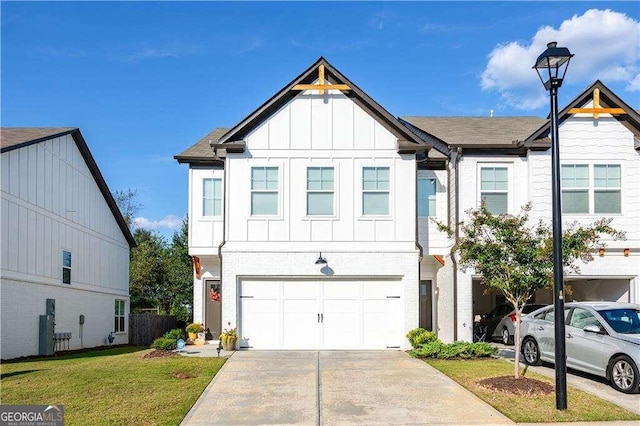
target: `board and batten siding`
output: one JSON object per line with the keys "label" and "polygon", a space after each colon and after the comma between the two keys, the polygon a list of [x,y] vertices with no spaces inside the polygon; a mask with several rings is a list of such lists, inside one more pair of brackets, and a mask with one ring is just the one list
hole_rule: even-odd
{"label": "board and batten siding", "polygon": [[203,183],[204,179],[221,179],[221,188],[224,188],[224,170],[218,167],[190,166],[189,171],[189,206],[188,210],[190,219],[188,224],[189,228],[188,236],[189,254],[193,256],[210,255],[218,255],[218,247],[223,241],[223,212],[222,207],[220,216],[203,216]]}
{"label": "board and batten siding", "polygon": [[[44,297],[29,298],[29,293],[58,295],[57,300],[56,331],[74,331],[71,347],[79,347],[78,318],[74,315],[72,323],[66,324],[61,306],[86,307],[83,311],[88,321],[92,321],[92,307],[100,305],[99,319],[109,318],[109,322],[101,325],[100,340],[93,342],[84,340],[84,346],[102,345],[108,331],[113,329],[114,299],[129,300],[129,245],[71,135],[66,135],[2,153],[1,159],[1,214],[2,320],[3,358],[5,358],[5,340],[26,332],[30,340],[36,339],[37,351],[38,316],[45,312]],[[62,283],[62,250],[70,251],[72,255],[71,285]],[[15,330],[9,308],[14,303],[22,308],[16,313],[23,329]],[[101,303],[94,303],[93,296]],[[22,314],[33,314],[26,318]]]}
{"label": "board and batten siding", "polygon": [[62,278],[62,249],[72,251],[73,272],[72,279],[74,285],[92,286],[128,291],[128,267],[122,269],[121,264],[128,265],[129,246],[70,134],[62,137],[2,153],[2,243],[6,250],[2,250],[2,270],[38,277],[43,282],[60,283]]}
{"label": "board and batten siding", "polygon": [[[415,180],[416,172],[415,155],[397,153],[397,138],[349,98],[337,91],[321,96],[311,94],[307,91],[295,97],[252,131],[246,138],[247,151],[243,154],[230,154],[226,160],[227,188],[227,239],[228,243],[243,242],[405,242],[415,246]],[[251,216],[250,206],[251,166],[277,166],[279,170],[279,198],[278,215],[267,217]],[[308,166],[333,167],[335,172],[334,215],[325,217],[306,216],[306,171]],[[384,217],[362,216],[362,167],[388,167],[390,172],[390,192],[389,215]]]}

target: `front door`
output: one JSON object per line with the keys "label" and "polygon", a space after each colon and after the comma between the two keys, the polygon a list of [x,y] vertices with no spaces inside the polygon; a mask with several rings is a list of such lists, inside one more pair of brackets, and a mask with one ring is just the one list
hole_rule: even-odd
{"label": "front door", "polygon": [[205,310],[205,327],[211,335],[206,338],[217,340],[220,337],[222,321],[221,310],[221,284],[219,280],[205,280],[206,301]]}
{"label": "front door", "polygon": [[420,281],[419,286],[419,327],[423,328],[430,331],[433,331],[432,326],[432,312],[431,289],[432,283],[429,279],[428,281]]}

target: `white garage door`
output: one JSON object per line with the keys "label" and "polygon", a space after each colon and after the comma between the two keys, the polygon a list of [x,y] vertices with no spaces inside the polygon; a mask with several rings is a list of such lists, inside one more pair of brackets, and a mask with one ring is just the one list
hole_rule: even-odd
{"label": "white garage door", "polygon": [[403,337],[402,322],[402,287],[399,280],[335,280],[320,281],[298,280],[242,280],[240,287],[240,319],[239,330],[241,347],[257,349],[400,349]]}

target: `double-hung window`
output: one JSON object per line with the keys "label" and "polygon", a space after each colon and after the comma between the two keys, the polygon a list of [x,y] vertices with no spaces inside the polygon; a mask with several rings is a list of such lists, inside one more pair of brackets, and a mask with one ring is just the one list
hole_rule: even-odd
{"label": "double-hung window", "polygon": [[205,178],[203,181],[203,206],[202,215],[206,217],[217,216],[221,216],[222,206],[222,180],[218,178]]}
{"label": "double-hung window", "polygon": [[334,167],[307,167],[307,215],[311,216],[320,215],[324,215],[328,216],[334,214]]}
{"label": "double-hung window", "polygon": [[362,216],[373,215],[389,215],[390,180],[389,167],[363,167],[362,190]]}
{"label": "double-hung window", "polygon": [[562,204],[562,213],[589,213],[589,172],[588,165],[582,165],[571,164],[569,165],[562,165],[561,170]]}
{"label": "double-hung window", "polygon": [[419,217],[427,217],[436,215],[436,179],[430,178],[418,178],[418,204],[417,208]]}
{"label": "double-hung window", "polygon": [[491,213],[495,215],[499,214],[508,213],[508,167],[481,167],[480,172],[480,198],[485,204],[486,209]]}
{"label": "double-hung window", "polygon": [[594,213],[621,213],[621,165],[597,164],[594,167]]}
{"label": "double-hung window", "polygon": [[278,167],[251,167],[251,214],[260,216],[271,215],[278,215],[279,178]]}
{"label": "double-hung window", "polygon": [[125,332],[125,300],[120,300],[116,299],[115,302],[114,328],[114,332],[118,333],[119,332]]}
{"label": "double-hung window", "polygon": [[592,166],[585,164],[564,164],[561,168],[562,212],[570,214],[582,214],[621,213],[621,166],[617,164],[596,164]]}
{"label": "double-hung window", "polygon": [[70,251],[63,250],[62,255],[62,282],[65,284],[71,284],[71,259],[72,255]]}

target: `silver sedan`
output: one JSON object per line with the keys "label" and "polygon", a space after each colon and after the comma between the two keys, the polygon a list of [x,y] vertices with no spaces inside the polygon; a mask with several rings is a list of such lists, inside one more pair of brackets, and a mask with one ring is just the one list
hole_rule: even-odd
{"label": "silver sedan", "polygon": [[[640,362],[640,305],[611,302],[572,302],[565,305],[566,345],[567,367],[604,377],[609,381],[614,389],[627,393],[640,393],[640,375],[638,369]],[[522,320],[521,333],[523,358],[528,365],[539,365],[542,361],[553,362],[555,357],[554,316],[553,305],[533,312]]]}

